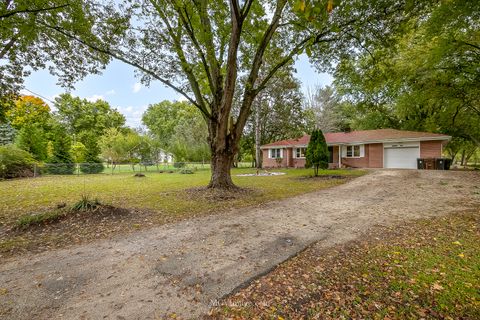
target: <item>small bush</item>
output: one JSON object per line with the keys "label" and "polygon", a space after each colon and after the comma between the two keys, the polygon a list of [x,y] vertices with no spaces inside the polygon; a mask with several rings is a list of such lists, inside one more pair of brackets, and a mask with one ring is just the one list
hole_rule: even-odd
{"label": "small bush", "polygon": [[195,173],[191,170],[186,168],[183,169],[178,172],[181,174],[191,174]]}
{"label": "small bush", "polygon": [[104,167],[103,163],[99,162],[95,162],[97,163],[81,163],[80,166],[80,170],[82,173],[89,174],[95,174],[103,172],[104,168]]}
{"label": "small bush", "polygon": [[57,220],[65,215],[65,214],[66,213],[59,210],[55,210],[57,211],[52,211],[31,215],[26,215],[22,216],[17,220],[16,225],[19,228],[26,228],[33,225],[38,225],[43,223],[50,222]]}
{"label": "small bush", "polygon": [[174,168],[184,168],[186,164],[185,162],[176,162],[173,164]]}
{"label": "small bush", "polygon": [[0,178],[5,179],[21,177],[26,177],[33,176],[33,166],[35,163],[35,161],[30,153],[18,148],[13,145],[6,145],[4,146],[0,146]]}
{"label": "small bush", "polygon": [[84,211],[84,212],[88,211],[92,211],[96,210],[101,203],[98,199],[91,199],[87,196],[83,195],[81,200],[76,203],[72,206],[72,211]]}
{"label": "small bush", "polygon": [[48,163],[50,164],[45,164],[44,169],[45,172],[51,174],[66,175],[73,174],[75,170],[75,166],[77,166],[73,163]]}
{"label": "small bush", "polygon": [[73,174],[75,170],[75,165],[72,158],[70,153],[71,145],[71,141],[69,136],[64,128],[59,127],[54,130],[54,139],[52,143],[52,153],[48,160],[49,165],[46,166],[47,172],[51,174]]}

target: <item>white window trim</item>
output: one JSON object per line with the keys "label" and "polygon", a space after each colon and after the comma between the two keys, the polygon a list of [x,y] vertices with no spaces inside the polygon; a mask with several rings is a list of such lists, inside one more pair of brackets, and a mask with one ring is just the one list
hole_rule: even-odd
{"label": "white window trim", "polygon": [[[283,148],[270,148],[269,151],[269,158],[272,159],[283,158]],[[280,150],[280,157],[272,157],[272,150]]]}
{"label": "white window trim", "polygon": [[[363,144],[356,144],[354,145],[345,145],[344,148],[345,153],[344,157],[342,153],[342,156],[345,158],[350,158],[348,159],[355,158],[361,158],[365,157],[365,145]],[[358,156],[354,156],[354,148],[355,146],[359,146],[360,150],[359,150],[360,155]],[[348,148],[351,147],[352,149],[352,156],[348,156]]]}
{"label": "white window trim", "polygon": [[[305,159],[306,153],[306,147],[296,147],[294,148],[293,149],[293,158],[300,159]],[[305,149],[304,156],[297,157],[297,149]]]}

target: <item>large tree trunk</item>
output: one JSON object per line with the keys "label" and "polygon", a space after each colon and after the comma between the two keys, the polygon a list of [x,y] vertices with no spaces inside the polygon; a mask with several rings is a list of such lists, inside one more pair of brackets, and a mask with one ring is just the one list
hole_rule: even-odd
{"label": "large tree trunk", "polygon": [[237,189],[231,178],[231,172],[230,172],[234,159],[234,154],[222,153],[220,154],[212,154],[211,163],[211,179],[208,188],[225,189]]}
{"label": "large tree trunk", "polygon": [[217,121],[213,119],[209,119],[207,120],[209,131],[209,142],[211,153],[211,179],[208,188],[223,189],[237,189],[232,180],[230,171],[233,165],[235,157],[238,151],[238,147],[240,138],[233,135],[229,128],[228,122]]}

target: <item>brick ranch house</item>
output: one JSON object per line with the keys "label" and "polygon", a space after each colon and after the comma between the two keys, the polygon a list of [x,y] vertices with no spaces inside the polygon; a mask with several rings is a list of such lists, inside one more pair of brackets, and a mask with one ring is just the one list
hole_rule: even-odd
{"label": "brick ranch house", "polygon": [[[417,168],[417,158],[438,158],[442,157],[443,148],[452,137],[446,135],[423,132],[406,131],[391,129],[381,129],[377,130],[370,130],[335,133],[324,133],[330,154],[329,167],[334,168],[350,167],[361,168]],[[262,151],[264,168],[283,167],[305,167],[305,152],[310,138],[308,134],[300,138],[279,141],[261,146]]]}

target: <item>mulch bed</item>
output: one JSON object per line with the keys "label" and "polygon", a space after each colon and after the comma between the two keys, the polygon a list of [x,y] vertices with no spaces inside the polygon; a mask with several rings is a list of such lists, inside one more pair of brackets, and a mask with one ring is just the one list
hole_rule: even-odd
{"label": "mulch bed", "polygon": [[240,199],[257,195],[262,192],[253,188],[242,188],[238,187],[231,190],[221,190],[204,187],[198,187],[196,188],[190,188],[185,190],[185,196],[189,199],[195,200],[196,199],[204,199],[208,201],[220,201]]}
{"label": "mulch bed", "polygon": [[3,227],[0,233],[0,258],[28,252],[40,252],[54,248],[60,248],[67,247],[74,244],[78,244],[108,237],[119,232],[128,232],[142,228],[148,225],[154,225],[151,221],[151,214],[144,211],[123,209],[108,205],[100,205],[93,211],[71,211],[65,207],[57,210],[62,210],[64,214],[57,219],[23,227],[11,226],[7,228]]}

